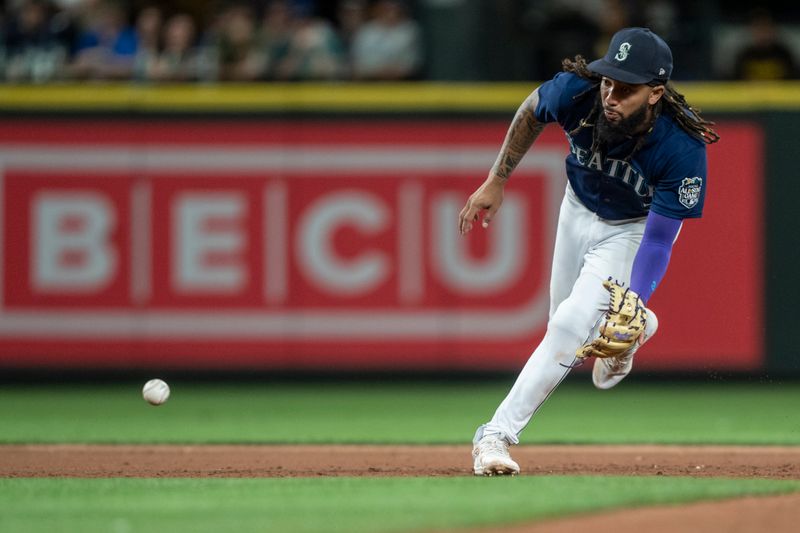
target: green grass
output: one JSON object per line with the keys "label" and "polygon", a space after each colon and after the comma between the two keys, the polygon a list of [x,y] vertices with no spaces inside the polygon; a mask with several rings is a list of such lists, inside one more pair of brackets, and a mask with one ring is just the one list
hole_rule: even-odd
{"label": "green grass", "polygon": [[413,531],[511,523],[613,507],[675,503],[749,495],[776,494],[800,490],[800,481],[738,480],[647,477],[557,477],[481,478],[389,478],[255,479],[0,479],[0,530],[31,533],[81,532],[124,533],[163,531],[219,532],[223,531],[350,532]]}
{"label": "green grass", "polygon": [[[172,383],[173,396],[165,406],[149,407],[140,397],[141,384],[82,386],[3,386],[0,390],[0,442],[13,443],[99,442],[118,443],[469,443],[476,426],[489,419],[512,383],[497,384],[397,384],[324,382],[303,384],[224,384]],[[522,435],[522,443],[691,443],[800,445],[800,410],[793,408],[800,398],[800,384],[695,384],[678,386],[653,383],[625,383],[611,391],[595,391],[588,382],[588,376],[582,375],[561,386]]]}

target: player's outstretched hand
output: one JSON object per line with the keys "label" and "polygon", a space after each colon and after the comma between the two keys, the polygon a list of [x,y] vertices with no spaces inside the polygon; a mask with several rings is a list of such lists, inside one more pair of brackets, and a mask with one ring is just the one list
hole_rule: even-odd
{"label": "player's outstretched hand", "polygon": [[483,228],[487,228],[492,219],[502,203],[504,191],[505,181],[491,174],[486,180],[469,198],[466,204],[459,214],[459,231],[463,235],[469,232],[472,228],[473,222],[478,222],[481,212],[486,211],[481,224]]}

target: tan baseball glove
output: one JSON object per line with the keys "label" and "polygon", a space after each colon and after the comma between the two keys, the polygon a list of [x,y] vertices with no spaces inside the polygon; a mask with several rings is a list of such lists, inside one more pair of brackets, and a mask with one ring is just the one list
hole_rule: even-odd
{"label": "tan baseball glove", "polygon": [[601,358],[616,357],[624,354],[631,349],[643,333],[647,319],[647,312],[643,303],[637,293],[609,279],[603,282],[604,287],[609,291],[610,295],[609,305],[605,313],[605,321],[600,330],[600,337],[580,347],[576,352],[576,356],[581,359],[593,356]]}

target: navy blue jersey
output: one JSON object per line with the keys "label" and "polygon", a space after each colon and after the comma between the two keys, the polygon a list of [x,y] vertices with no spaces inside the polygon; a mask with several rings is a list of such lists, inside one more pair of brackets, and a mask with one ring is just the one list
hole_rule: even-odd
{"label": "navy blue jersey", "polygon": [[625,160],[633,149],[635,141],[631,140],[609,148],[607,153],[591,152],[593,127],[584,127],[574,136],[569,135],[589,113],[596,100],[599,89],[593,90],[577,99],[573,98],[590,89],[591,82],[574,74],[562,72],[538,88],[539,102],[535,111],[536,119],[541,123],[558,122],[567,134],[571,151],[565,160],[568,179],[577,196],[586,207],[604,219],[619,220],[645,217],[651,209],[657,214],[674,219],[696,218],[701,217],[706,187],[706,156],[705,143],[687,133],[666,112],[660,115],[645,142],[629,161]]}

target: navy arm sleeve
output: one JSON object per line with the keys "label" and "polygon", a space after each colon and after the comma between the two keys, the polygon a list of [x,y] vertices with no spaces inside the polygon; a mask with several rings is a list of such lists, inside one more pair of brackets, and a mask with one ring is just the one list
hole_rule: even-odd
{"label": "navy arm sleeve", "polygon": [[633,263],[630,289],[637,293],[646,304],[665,274],[670,258],[673,245],[676,240],[682,224],[682,220],[670,218],[663,216],[651,211],[648,216],[642,241]]}

